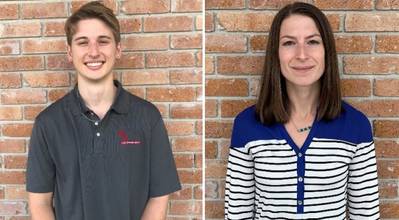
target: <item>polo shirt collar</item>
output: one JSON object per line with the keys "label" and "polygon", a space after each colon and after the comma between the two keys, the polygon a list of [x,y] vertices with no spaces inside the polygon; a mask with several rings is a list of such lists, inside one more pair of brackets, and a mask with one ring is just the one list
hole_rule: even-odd
{"label": "polo shirt collar", "polygon": [[[115,112],[120,114],[124,114],[128,113],[129,107],[129,95],[127,91],[122,88],[122,86],[119,81],[115,80],[114,79],[114,84],[117,88],[117,90],[114,102],[111,107],[111,110],[115,111]],[[91,110],[85,105],[83,100],[79,93],[77,84],[76,84],[70,95],[70,106],[73,114],[78,115],[82,113],[86,113]]]}

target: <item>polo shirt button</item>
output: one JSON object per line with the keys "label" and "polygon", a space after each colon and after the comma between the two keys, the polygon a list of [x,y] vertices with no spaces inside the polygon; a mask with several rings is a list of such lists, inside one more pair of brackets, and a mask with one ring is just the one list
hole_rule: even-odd
{"label": "polo shirt button", "polygon": [[99,137],[100,135],[99,131],[98,133],[97,131],[96,136]]}
{"label": "polo shirt button", "polygon": [[298,153],[298,157],[302,157],[302,153]]}
{"label": "polo shirt button", "polygon": [[303,177],[298,177],[298,181],[301,182],[303,182]]}
{"label": "polo shirt button", "polygon": [[99,123],[97,121],[94,123],[97,127]]}
{"label": "polo shirt button", "polygon": [[298,205],[302,205],[304,203],[300,200],[298,200]]}

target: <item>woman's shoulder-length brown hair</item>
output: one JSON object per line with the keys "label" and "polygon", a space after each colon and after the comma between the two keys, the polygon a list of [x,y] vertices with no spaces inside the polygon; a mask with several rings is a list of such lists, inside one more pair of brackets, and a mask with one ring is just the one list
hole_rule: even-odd
{"label": "woman's shoulder-length brown hair", "polygon": [[337,57],[333,33],[330,25],[325,15],[316,7],[310,4],[299,2],[287,5],[278,12],[273,21],[270,29],[266,52],[265,63],[263,74],[260,84],[260,90],[256,106],[256,114],[259,120],[264,124],[270,125],[276,123],[285,123],[289,121],[290,113],[290,102],[287,93],[285,79],[281,74],[280,63],[278,56],[279,50],[279,38],[281,26],[284,19],[294,14],[304,15],[313,19],[320,33],[325,51],[325,69],[323,74],[320,79],[320,90],[319,103],[317,111],[317,120],[331,120],[337,117],[342,112],[341,99],[340,83]]}

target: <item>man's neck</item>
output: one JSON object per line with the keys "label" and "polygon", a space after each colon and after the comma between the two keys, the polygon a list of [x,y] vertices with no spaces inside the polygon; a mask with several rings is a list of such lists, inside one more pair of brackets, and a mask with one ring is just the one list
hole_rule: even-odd
{"label": "man's neck", "polygon": [[84,102],[87,107],[93,111],[102,119],[113,104],[116,94],[117,89],[114,84],[112,80],[108,80],[100,83],[94,82],[90,82],[83,80],[78,80],[78,87],[79,93]]}

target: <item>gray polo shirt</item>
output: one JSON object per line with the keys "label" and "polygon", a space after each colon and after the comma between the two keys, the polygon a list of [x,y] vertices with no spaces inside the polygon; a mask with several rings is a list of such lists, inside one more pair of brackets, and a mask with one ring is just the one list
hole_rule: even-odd
{"label": "gray polo shirt", "polygon": [[57,220],[139,220],[149,198],[165,195],[181,189],[167,134],[161,115],[154,105],[125,91],[121,86],[119,82],[115,81],[117,88],[116,98],[111,108],[102,120],[86,107],[79,95],[77,87],[65,96],[41,112],[36,119],[30,142],[27,173],[27,191],[39,193],[54,192],[54,207]]}

